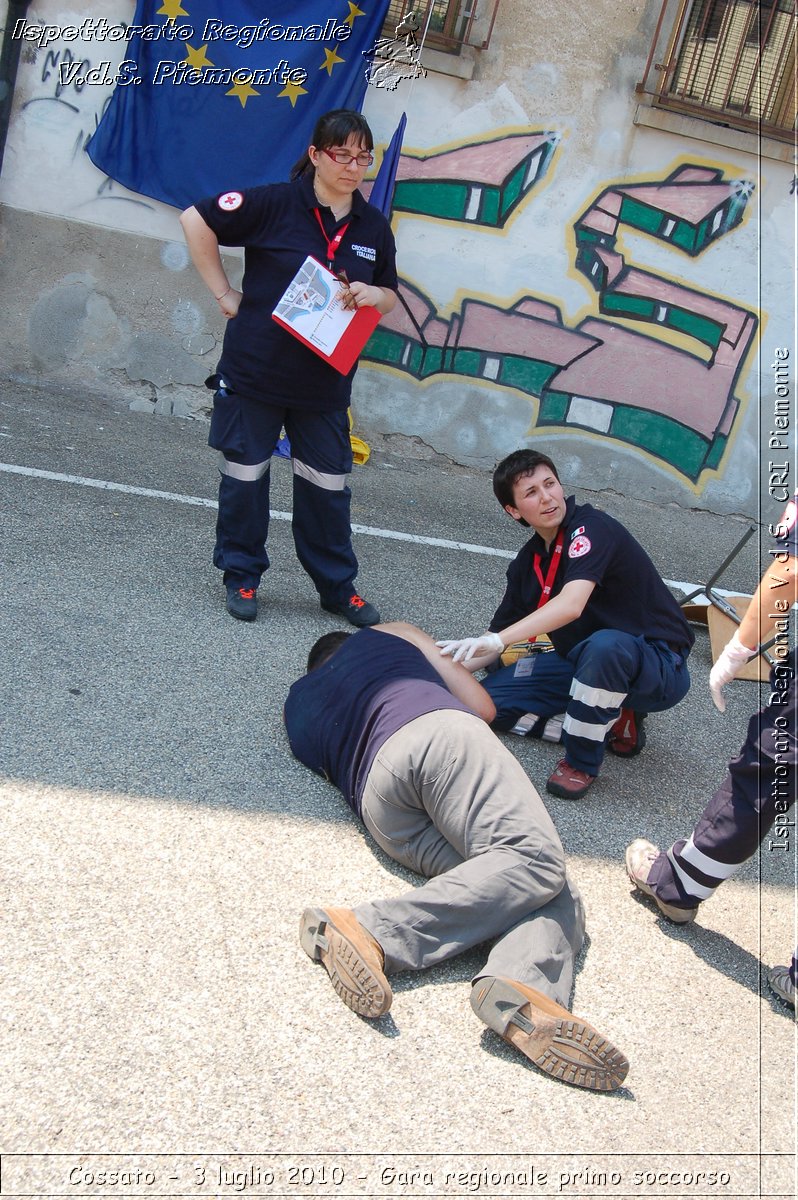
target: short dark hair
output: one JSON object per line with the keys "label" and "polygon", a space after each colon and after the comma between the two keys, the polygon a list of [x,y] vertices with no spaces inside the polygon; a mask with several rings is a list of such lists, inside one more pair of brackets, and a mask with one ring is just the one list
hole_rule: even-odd
{"label": "short dark hair", "polygon": [[503,459],[494,470],[493,479],[493,488],[495,496],[503,508],[514,503],[513,489],[518,479],[533,474],[541,465],[550,470],[559,482],[559,475],[554,463],[547,455],[532,449],[522,449],[512,453]]}
{"label": "short dark hair", "polygon": [[[347,109],[336,109],[323,114],[316,122],[310,144],[319,150],[328,149],[333,146],[344,146],[351,135],[356,135],[366,150],[372,151],[374,147],[373,135],[367,121],[361,113]],[[303,175],[312,174],[315,169],[306,151],[290,171],[290,179],[294,180]]]}
{"label": "short dark hair", "polygon": [[337,630],[321,636],[313,645],[308,656],[306,671],[308,673],[325,663],[351,635],[351,632]]}

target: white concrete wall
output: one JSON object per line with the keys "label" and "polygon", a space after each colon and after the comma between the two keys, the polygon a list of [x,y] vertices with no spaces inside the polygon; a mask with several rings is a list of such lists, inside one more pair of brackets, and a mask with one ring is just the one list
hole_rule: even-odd
{"label": "white concrete wall", "polygon": [[[576,222],[606,190],[657,182],[684,166],[716,170],[724,184],[749,179],[754,189],[739,223],[693,256],[626,225],[617,228],[617,247],[627,266],[762,320],[728,396],[739,403],[720,462],[695,473],[631,440],[569,425],[539,424],[541,398],[501,381],[455,369],[421,375],[375,359],[360,366],[353,405],[359,431],[414,435],[461,462],[487,465],[525,441],[544,445],[566,466],[570,480],[662,501],[755,514],[759,499],[760,421],[767,429],[774,402],[774,348],[788,348],[792,395],[795,383],[794,164],[758,156],[754,135],[725,135],[725,145],[714,142],[716,127],[692,120],[674,132],[637,125],[635,84],[641,76],[659,2],[532,5],[528,0],[502,0],[490,48],[478,54],[472,80],[434,72],[392,91],[369,88],[365,109],[379,145],[388,141],[403,108],[409,114],[404,146],[409,158],[467,149],[519,135],[552,131],[559,140],[548,167],[505,222],[488,225],[453,216],[394,214],[401,278],[425,298],[440,323],[462,313],[464,301],[478,301],[501,312],[526,296],[558,306],[563,331],[593,317],[640,335],[641,367],[653,364],[662,342],[679,357],[710,354],[681,333],[599,313],[599,295],[576,265]],[[101,386],[123,389],[133,402],[165,412],[192,413],[208,403],[199,383],[215,364],[223,329],[215,306],[195,277],[180,236],[176,209],[133,194],[103,176],[83,151],[111,89],[98,86],[58,88],[57,63],[68,57],[118,61],[120,45],[58,41],[46,50],[24,47],[0,188],[7,339],[2,365],[15,372],[81,377]],[[40,24],[75,25],[88,15],[131,21],[134,5],[120,0],[87,3],[79,10],[46,0],[29,9],[28,20]],[[488,354],[498,336],[486,324],[481,347]],[[626,379],[619,389],[635,403],[633,381]],[[9,307],[9,279],[17,302]]]}
{"label": "white concrete wall", "polygon": [[[6,148],[0,191],[0,202],[19,209],[162,238],[181,238],[175,212],[169,206],[132,194],[100,173],[85,154],[84,145],[94,130],[113,89],[105,85],[59,85],[59,65],[82,59],[94,66],[109,60],[114,68],[125,55],[125,42],[58,38],[43,49],[34,42],[24,42],[15,95],[14,116]],[[79,7],[46,0],[32,5],[26,18],[29,26],[79,27],[86,17],[105,17],[109,24],[131,23],[135,5],[128,0],[93,1]]]}

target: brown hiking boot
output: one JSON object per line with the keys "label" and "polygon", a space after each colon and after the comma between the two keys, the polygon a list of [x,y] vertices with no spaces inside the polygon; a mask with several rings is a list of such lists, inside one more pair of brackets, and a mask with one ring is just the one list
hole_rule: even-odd
{"label": "brown hiking boot", "polygon": [[625,861],[628,878],[637,890],[654,900],[661,913],[670,921],[677,924],[692,923],[698,912],[698,903],[690,907],[682,907],[662,901],[648,882],[648,877],[652,867],[660,855],[659,849],[646,839],[638,838],[627,847]]}
{"label": "brown hiking boot", "polygon": [[338,995],[349,1008],[363,1017],[378,1018],[388,1012],[392,1002],[392,992],[384,971],[384,955],[378,943],[356,919],[352,910],[345,908],[308,908],[303,912],[300,928],[300,940],[302,947],[312,960],[322,962]]}
{"label": "brown hiking boot", "polygon": [[623,1083],[629,1068],[628,1060],[618,1049],[591,1026],[538,990],[515,980],[486,976],[473,983],[470,1006],[481,1020],[543,1071],[556,1078],[576,1086],[599,1091],[612,1091]]}

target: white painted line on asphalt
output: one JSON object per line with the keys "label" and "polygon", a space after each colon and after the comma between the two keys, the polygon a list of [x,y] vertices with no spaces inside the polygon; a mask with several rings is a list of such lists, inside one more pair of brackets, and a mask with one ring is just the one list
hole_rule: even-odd
{"label": "white painted line on asphalt", "polygon": [[465,551],[471,553],[504,558],[510,560],[515,558],[517,552],[510,552],[495,548],[450,540],[411,534],[403,532],[353,524],[351,528],[353,532],[390,540],[408,541],[413,543]]}
{"label": "white painted line on asphalt", "polygon": [[25,467],[17,465],[0,463],[0,470],[9,473],[73,484],[91,488],[172,501],[200,507],[218,508],[216,501],[130,485]]}
{"label": "white painted line on asphalt", "polygon": [[[218,505],[215,500],[101,480],[8,464],[0,463],[0,471],[73,484],[91,488],[171,501],[189,505],[217,509]],[[352,532],[389,540],[397,540],[490,556],[496,556],[512,560],[516,553],[490,547],[366,526],[353,524]],[[271,510],[271,519],[290,521],[293,513]]]}
{"label": "white painted line on asphalt", "polygon": [[[0,463],[0,471],[103,490],[141,496],[212,509],[218,509],[216,500],[101,480],[31,468],[13,464]],[[515,553],[496,548],[361,525],[352,524],[353,533],[376,537],[386,540],[396,540],[483,555],[498,557],[510,560],[515,557]],[[665,579],[666,585],[680,590],[686,594],[696,589],[700,585]],[[293,513],[271,510],[272,519],[290,521]],[[727,596],[739,594],[716,587],[718,594]],[[696,597],[696,604],[708,603],[701,597]]]}

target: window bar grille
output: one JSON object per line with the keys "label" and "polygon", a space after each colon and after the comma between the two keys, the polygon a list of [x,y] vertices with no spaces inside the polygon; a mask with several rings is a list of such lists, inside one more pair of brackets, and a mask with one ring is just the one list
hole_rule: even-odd
{"label": "window bar grille", "polygon": [[[781,114],[772,112],[771,105],[775,106],[778,102],[778,93],[786,73],[786,59],[792,46],[795,55],[795,32],[791,38],[789,34],[783,38],[765,103],[762,109],[763,118],[772,116],[779,122]],[[793,70],[791,76],[792,86],[794,95],[796,86],[796,64],[793,64]],[[793,128],[795,128],[795,117],[793,117]],[[774,98],[774,89],[777,94]]]}
{"label": "window bar grille", "polygon": [[[744,112],[750,112],[752,95],[754,91],[755,84],[759,84],[759,97],[761,103],[762,66],[765,49],[768,45],[772,29],[778,9],[778,0],[772,0],[766,26],[763,30],[761,26],[761,5],[751,6],[751,14],[745,37],[746,43],[753,27],[759,23],[758,51],[757,58],[751,80],[744,99]],[[770,111],[770,102],[774,85],[780,74],[776,69],[773,74],[765,103],[760,105],[760,115],[764,118]],[[782,45],[777,66],[780,65],[785,46],[789,43],[789,38],[785,38]]]}
{"label": "window bar grille", "polygon": [[[641,82],[635,87],[638,93],[651,95],[656,105],[689,113],[736,127],[784,139],[795,131],[795,80],[796,16],[798,0],[663,0]],[[652,79],[652,69],[659,73],[659,80]],[[656,61],[658,54],[664,54],[662,61]]]}
{"label": "window bar grille", "polygon": [[[736,51],[732,65],[729,71],[724,93],[720,102],[715,102],[711,106],[722,109],[738,107],[729,100],[738,77],[737,75],[745,48],[748,31],[750,27],[750,14],[743,35],[738,34],[738,41]],[[731,41],[732,32],[731,25],[736,6],[732,4],[727,7],[729,18],[729,33],[727,41]],[[757,60],[752,75],[752,80],[757,77],[758,70],[761,59],[761,48],[757,52]],[[746,115],[747,111],[744,105],[740,107],[742,113]],[[708,92],[711,96],[711,88]]]}
{"label": "window bar grille", "polygon": [[[729,72],[726,55],[733,38],[734,4],[724,0],[724,10],[717,36],[714,55],[710,64],[706,84],[700,102],[710,108],[725,108],[728,104],[728,99],[736,77],[736,72],[741,56],[741,47],[739,45],[732,69]],[[718,85],[723,86],[723,75],[728,71],[728,79],[723,99],[720,104],[710,98]],[[707,12],[711,13],[711,0],[707,4]],[[697,42],[700,63],[701,43]]]}
{"label": "window bar grille", "polygon": [[[755,85],[759,85],[759,96],[761,100],[761,91],[763,68],[763,53],[766,42],[765,37],[760,37],[756,49],[755,59],[752,64],[751,77],[741,104],[741,110],[745,115],[751,112],[751,100]],[[750,47],[756,43],[749,42],[749,37],[757,19],[757,15],[761,10],[758,5],[752,4],[745,30],[740,39],[736,63],[740,60],[746,46]],[[728,97],[733,86],[734,76],[733,72],[727,95],[724,99],[724,107],[728,102]],[[773,4],[768,21],[768,29],[776,8]]]}
{"label": "window bar grille", "polygon": [[[703,0],[703,7],[697,21],[693,22],[693,15],[691,11],[687,34],[688,38],[692,43],[692,51],[689,63],[686,67],[684,88],[679,88],[688,96],[692,96],[702,64],[703,51],[707,44],[710,19],[713,7],[712,0]],[[709,67],[708,78],[712,78],[723,42],[724,28],[729,18],[729,8],[724,5],[722,20],[717,35],[715,54]],[[701,101],[705,101],[706,93]],[[678,58],[673,64],[678,64]]]}
{"label": "window bar grille", "polygon": [[383,28],[384,33],[392,32],[410,10],[415,11],[419,19],[420,28],[426,30],[430,12],[440,21],[440,29],[434,23],[430,25],[427,42],[433,49],[436,44],[455,51],[464,45],[472,45],[471,38],[475,20],[479,15],[480,3],[492,4],[490,23],[482,42],[475,45],[475,49],[486,49],[490,41],[500,0],[428,0],[422,5],[421,0],[391,0],[386,16]]}
{"label": "window bar grille", "polygon": [[654,35],[644,69],[642,82],[638,84],[636,89],[638,92],[643,91],[650,72],[664,21],[667,7],[667,0],[664,0],[658,18]]}

